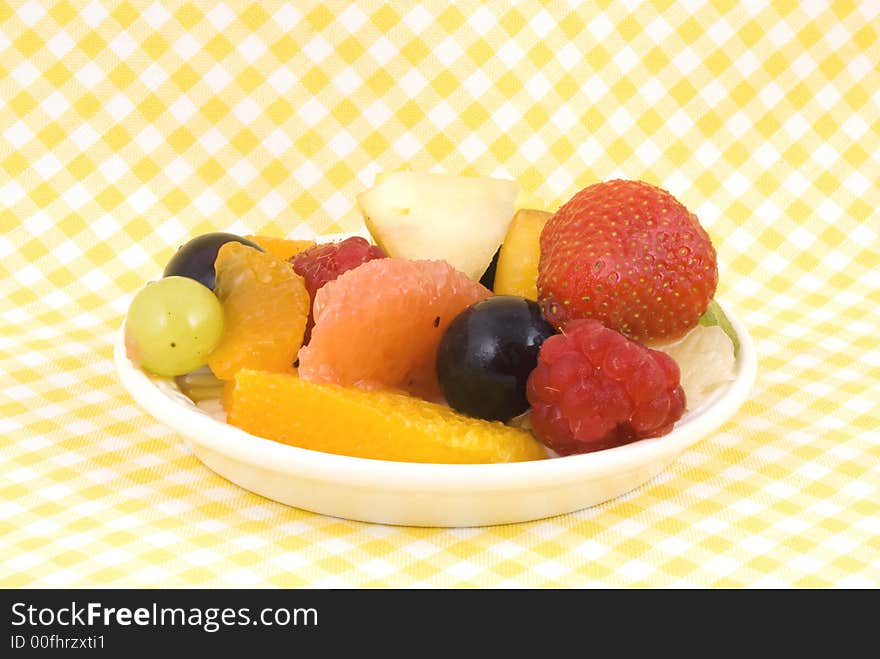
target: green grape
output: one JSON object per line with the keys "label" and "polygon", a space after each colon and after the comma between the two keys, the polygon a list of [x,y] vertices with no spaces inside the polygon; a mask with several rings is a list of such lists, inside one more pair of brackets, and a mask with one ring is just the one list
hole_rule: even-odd
{"label": "green grape", "polygon": [[128,357],[142,368],[157,375],[172,377],[185,374],[202,366],[221,340],[224,327],[222,306],[212,291],[203,285],[187,277],[171,276],[148,284],[134,297],[128,311],[125,327],[125,342]]}

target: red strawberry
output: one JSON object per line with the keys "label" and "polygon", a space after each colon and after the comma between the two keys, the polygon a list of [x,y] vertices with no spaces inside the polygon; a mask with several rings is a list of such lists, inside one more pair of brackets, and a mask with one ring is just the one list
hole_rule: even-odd
{"label": "red strawberry", "polygon": [[538,295],[545,317],[560,330],[570,320],[595,317],[606,326],[638,341],[672,340],[680,337],[696,325],[714,295],[718,280],[716,252],[708,235],[696,217],[668,192],[641,181],[614,180],[592,185],[580,191],[549,219],[541,234],[538,285]]}

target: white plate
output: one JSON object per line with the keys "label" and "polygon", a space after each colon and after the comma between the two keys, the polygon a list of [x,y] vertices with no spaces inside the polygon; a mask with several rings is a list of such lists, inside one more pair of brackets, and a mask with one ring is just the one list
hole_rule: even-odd
{"label": "white plate", "polygon": [[572,512],[615,498],[648,482],[693,444],[711,435],[736,412],[751,391],[757,368],[756,354],[748,333],[735,316],[725,309],[741,341],[733,381],[713,392],[697,409],[689,410],[668,435],[594,453],[530,462],[478,465],[421,464],[355,458],[298,448],[257,437],[216,419],[193,404],[170,380],[151,377],[132,364],[125,354],[122,327],[117,336],[114,355],[120,381],[137,403],[153,416],[180,434],[194,453],[210,469],[243,488],[282,503],[326,515],[384,524],[450,527],[492,525],[527,521]]}

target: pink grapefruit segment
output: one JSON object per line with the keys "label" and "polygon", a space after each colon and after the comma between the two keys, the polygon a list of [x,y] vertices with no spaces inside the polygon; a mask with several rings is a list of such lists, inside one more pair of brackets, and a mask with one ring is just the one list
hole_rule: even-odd
{"label": "pink grapefruit segment", "polygon": [[309,344],[299,351],[299,374],[304,380],[370,389],[399,390],[433,401],[442,400],[435,364],[438,345],[447,327],[456,316],[468,306],[491,295],[490,291],[443,261],[417,261],[395,258],[372,260],[341,275],[317,291],[313,306],[315,323]]}

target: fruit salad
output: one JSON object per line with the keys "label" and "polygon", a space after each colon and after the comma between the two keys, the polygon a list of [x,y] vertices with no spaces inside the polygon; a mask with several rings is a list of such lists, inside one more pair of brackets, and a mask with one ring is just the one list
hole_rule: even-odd
{"label": "fruit salad", "polygon": [[472,463],[530,461],[598,451],[668,434],[682,417],[733,377],[738,337],[714,297],[718,282],[717,251],[696,216],[666,190],[640,181],[616,180],[589,185],[555,211],[527,206],[517,183],[497,179],[408,172],[384,174],[356,199],[369,236],[322,242],[216,232],[192,238],[171,257],[160,280],[148,283],[133,297],[124,326],[126,353],[134,363],[155,377],[174,378],[179,388],[200,406],[220,406],[226,422],[257,436],[303,448],[358,457],[411,462]]}

